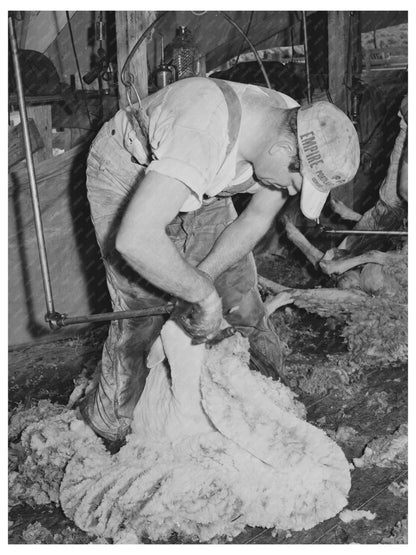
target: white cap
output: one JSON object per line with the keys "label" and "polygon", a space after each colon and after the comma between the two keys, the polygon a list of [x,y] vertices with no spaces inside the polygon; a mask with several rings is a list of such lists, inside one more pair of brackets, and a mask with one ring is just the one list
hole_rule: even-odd
{"label": "white cap", "polygon": [[345,113],[330,102],[321,101],[299,108],[297,120],[297,132],[302,178],[303,176],[300,206],[303,213],[308,219],[317,219],[331,190],[352,180],[357,172],[360,161],[360,151],[358,135],[352,123]]}

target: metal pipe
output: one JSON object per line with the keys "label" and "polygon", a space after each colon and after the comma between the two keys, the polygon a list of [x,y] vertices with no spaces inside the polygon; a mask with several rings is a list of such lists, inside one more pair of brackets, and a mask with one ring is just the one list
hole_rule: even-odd
{"label": "metal pipe", "polygon": [[93,323],[107,321],[150,316],[168,314],[172,311],[174,304],[169,302],[168,304],[159,306],[152,307],[145,309],[129,310],[95,314],[70,317],[64,314],[55,313],[53,317],[48,320],[49,324],[52,329],[56,329],[71,325],[83,323]]}
{"label": "metal pipe", "polygon": [[407,236],[409,232],[405,231],[399,231],[377,230],[344,230],[326,229],[322,229],[323,232],[329,234],[355,235],[380,235],[403,236]]}
{"label": "metal pipe", "polygon": [[304,47],[305,63],[306,71],[307,87],[307,91],[308,103],[312,102],[311,84],[310,77],[309,57],[308,42],[307,25],[306,18],[306,12],[302,11],[303,22],[304,40]]}
{"label": "metal pipe", "polygon": [[55,312],[49,270],[44,237],[38,193],[33,161],[25,100],[24,95],[19,61],[17,44],[12,15],[9,15],[9,30],[13,62],[16,80],[17,94],[23,132],[24,143],[27,166],[34,218],[39,254],[44,291],[48,315],[53,315]]}

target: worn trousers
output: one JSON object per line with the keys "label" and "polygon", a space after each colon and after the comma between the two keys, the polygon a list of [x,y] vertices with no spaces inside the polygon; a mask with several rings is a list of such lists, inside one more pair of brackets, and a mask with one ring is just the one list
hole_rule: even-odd
{"label": "worn trousers", "polygon": [[[153,286],[139,275],[124,261],[115,248],[115,239],[125,207],[144,176],[144,168],[133,161],[127,151],[121,148],[113,137],[111,123],[106,123],[91,146],[87,168],[87,187],[92,219],[106,271],[107,284],[114,311],[139,309],[162,305],[172,300],[169,295]],[[102,354],[100,379],[97,386],[82,402],[81,411],[85,420],[100,435],[111,440],[122,439],[129,430],[135,407],[144,388],[149,370],[146,365],[147,356],[153,343],[158,336],[167,316],[158,315],[142,318],[135,318],[112,321]],[[250,253],[220,275],[214,284],[222,300],[225,319],[249,338],[251,351],[266,360],[272,377],[278,378],[282,364],[282,354],[278,336],[267,316],[257,288],[257,275],[253,255]],[[213,198],[195,212],[181,213],[167,226],[166,232],[180,254],[191,266],[196,266],[207,256],[219,235],[238,216],[230,198]]]}

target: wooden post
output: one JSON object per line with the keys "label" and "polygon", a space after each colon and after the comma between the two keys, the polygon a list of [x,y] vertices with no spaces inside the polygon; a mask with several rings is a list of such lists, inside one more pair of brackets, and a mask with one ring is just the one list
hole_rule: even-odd
{"label": "wooden post", "polygon": [[[328,60],[329,82],[329,90],[334,103],[339,108],[349,115],[351,110],[350,102],[351,96],[350,91],[346,88],[352,86],[352,74],[353,68],[348,68],[348,57],[350,48],[351,63],[353,61],[357,51],[357,46],[353,39],[354,33],[358,33],[358,27],[351,17],[349,11],[328,11]],[[354,208],[354,182],[350,182],[334,189],[331,194],[332,198],[341,201],[350,208]],[[350,25],[351,27],[351,37],[349,38]]]}
{"label": "wooden post", "polygon": [[[115,11],[116,21],[117,53],[117,58],[119,85],[119,97],[120,108],[125,108],[128,104],[126,93],[126,89],[122,83],[120,74],[126,59],[139,38],[155,18],[155,11]],[[148,93],[147,49],[146,38],[132,58],[128,70],[134,77],[134,84],[141,98],[147,97]],[[134,91],[132,94],[134,102]]]}
{"label": "wooden post", "polygon": [[334,104],[347,113],[347,98],[346,83],[348,48],[349,12],[341,11],[328,11],[328,55],[329,77],[329,90]]}

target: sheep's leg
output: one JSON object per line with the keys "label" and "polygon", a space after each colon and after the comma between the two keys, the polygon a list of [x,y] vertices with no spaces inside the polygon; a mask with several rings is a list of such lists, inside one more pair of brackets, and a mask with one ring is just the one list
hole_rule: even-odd
{"label": "sheep's leg", "polygon": [[288,238],[293,244],[301,250],[309,261],[315,266],[320,262],[324,255],[324,253],[312,245],[308,240],[296,227],[289,219],[283,217],[283,222],[285,226],[285,230]]}
{"label": "sheep's leg", "polygon": [[330,200],[330,204],[332,211],[340,216],[344,220],[349,221],[353,221],[357,222],[361,220],[362,214],[356,212],[343,203],[342,201],[331,197]]}
{"label": "sheep's leg", "polygon": [[363,264],[372,263],[383,265],[389,258],[401,256],[400,253],[374,251],[371,251],[355,257],[336,259],[338,260],[322,260],[319,265],[323,272],[328,275],[337,274],[341,274],[355,267],[363,265]]}

